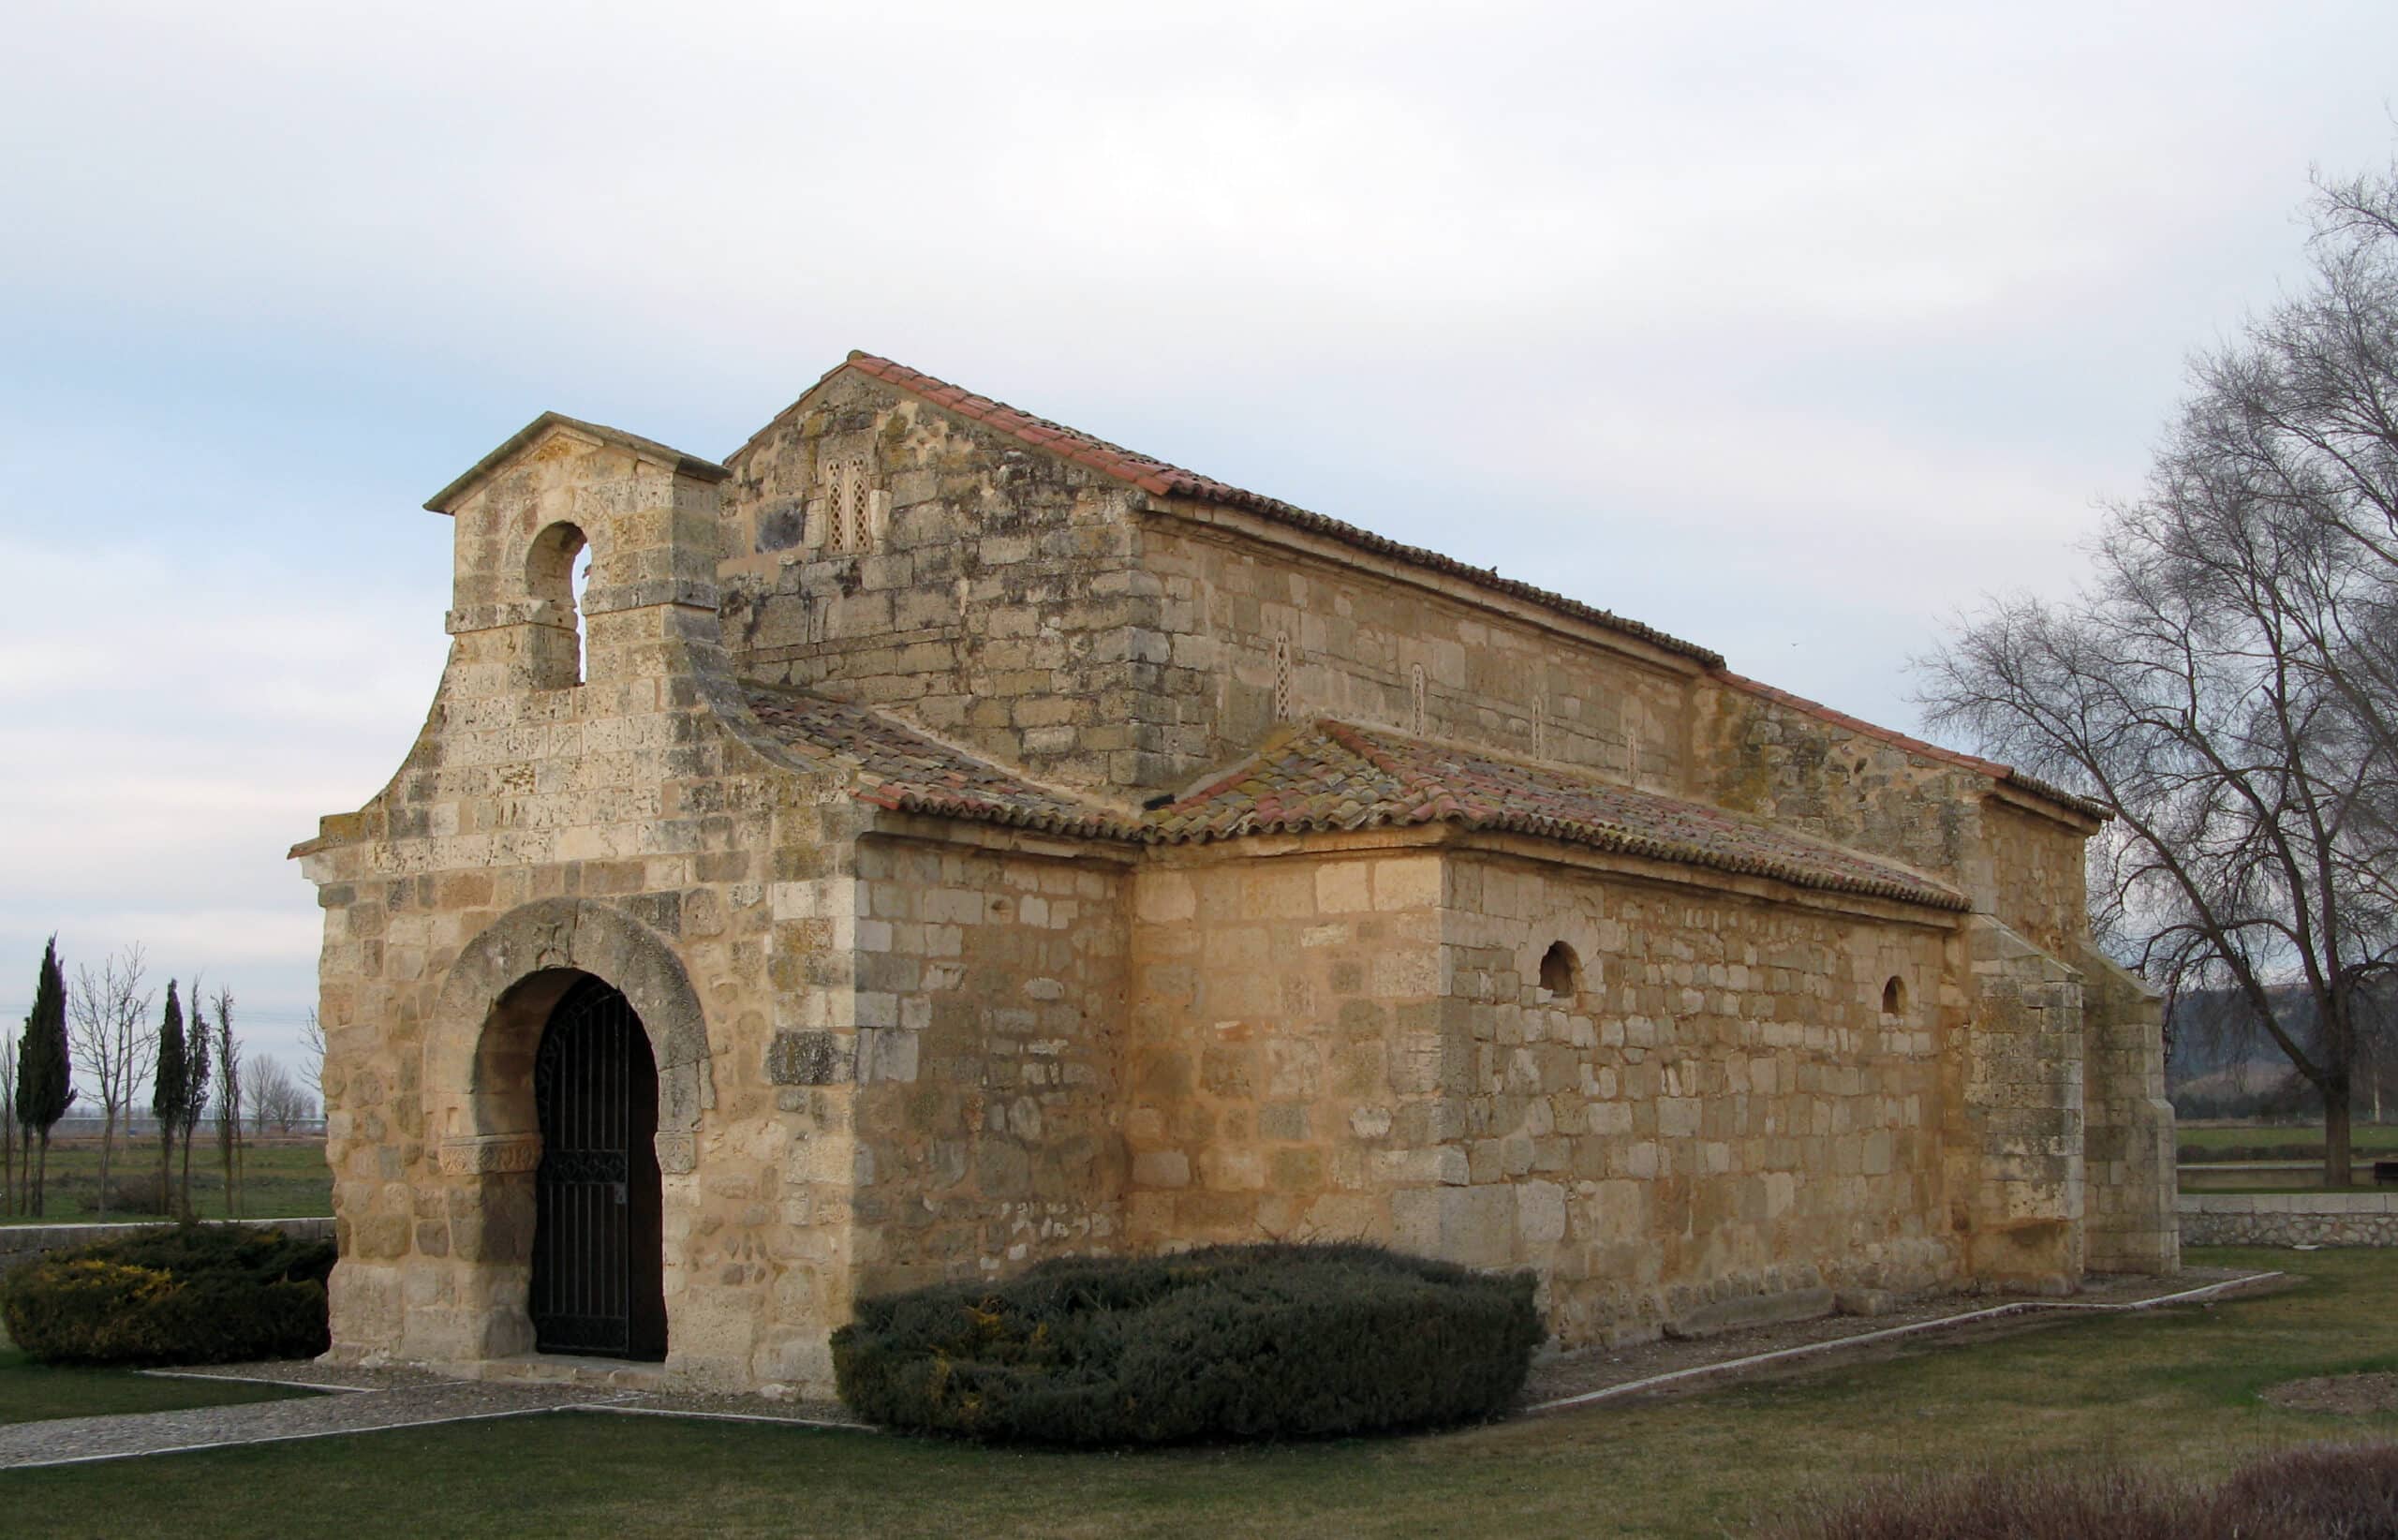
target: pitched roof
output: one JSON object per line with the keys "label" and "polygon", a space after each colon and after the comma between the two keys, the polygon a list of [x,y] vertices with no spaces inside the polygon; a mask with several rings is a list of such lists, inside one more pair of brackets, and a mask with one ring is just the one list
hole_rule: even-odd
{"label": "pitched roof", "polygon": [[751,688],[748,697],[754,714],[780,741],[806,756],[826,759],[853,770],[860,779],[859,800],[892,810],[928,813],[970,821],[1098,837],[1127,838],[1135,834],[1132,821],[1103,807],[1040,785],[868,707],[833,701],[804,691]]}
{"label": "pitched roof", "polygon": [[1473,830],[1527,834],[1597,850],[1787,881],[1796,886],[1884,897],[1953,910],[1968,907],[1961,895],[1918,874],[1706,806],[1619,786],[1556,768],[1496,759],[1460,748],[1329,720],[1287,730],[1236,769],[1167,807],[1134,815],[1043,786],[867,707],[827,700],[804,691],[755,689],[748,698],[759,719],[793,749],[846,766],[859,777],[858,800],[881,808],[1141,844],[1193,844],[1274,833],[1332,832],[1448,823]]}
{"label": "pitched roof", "polygon": [[688,475],[706,481],[721,481],[731,474],[725,466],[629,432],[545,411],[484,456],[422,505],[428,511],[446,513],[453,511],[453,506],[474,485],[553,427],[563,427],[670,466],[676,474]]}
{"label": "pitched roof", "polygon": [[1177,843],[1258,834],[1449,822],[1470,829],[1529,834],[1606,851],[1784,881],[1798,886],[1893,898],[1947,909],[1967,908],[1963,896],[1918,874],[1708,806],[1620,786],[1551,766],[1513,762],[1385,731],[1325,720],[1281,736],[1230,774],[1150,817],[1149,837]]}
{"label": "pitched roof", "polygon": [[1182,497],[1215,506],[1241,510],[1369,553],[1423,568],[1627,635],[1712,668],[1724,664],[1721,655],[1635,620],[1427,549],[1394,540],[1363,528],[1159,460],[972,392],[895,362],[862,352],[853,352],[823,378],[851,368],[1014,438],[1131,483],[1159,496]]}
{"label": "pitched roof", "polygon": [[2113,816],[2108,807],[1993,761],[1951,750],[1873,724],[1731,672],[1721,655],[1634,620],[1422,547],[1408,545],[1362,528],[1148,456],[971,392],[886,358],[853,350],[842,363],[825,373],[819,384],[850,368],[1021,441],[1132,483],[1152,494],[1246,511],[1366,552],[1429,570],[1631,636],[1697,661],[1724,684],[1932,758],[1968,767],[2089,818],[2104,821]]}

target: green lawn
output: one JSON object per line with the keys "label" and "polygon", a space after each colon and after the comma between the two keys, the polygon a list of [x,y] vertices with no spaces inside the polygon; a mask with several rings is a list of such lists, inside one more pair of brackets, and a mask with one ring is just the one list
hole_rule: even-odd
{"label": "green lawn", "polygon": [[2203,1251],[2192,1262],[2306,1268],[2307,1282],[2273,1296],[2134,1317],[2087,1318],[1961,1347],[1927,1349],[1692,1395],[1399,1442],[1101,1456],[999,1452],[896,1437],[640,1417],[560,1414],[0,1475],[0,1503],[45,1515],[45,1533],[64,1536],[173,1531],[194,1536],[335,1530],[350,1540],[387,1535],[641,1536],[1174,1536],[1207,1540],[1272,1536],[1724,1536],[1867,1475],[1994,1463],[2126,1461],[2213,1475],[2264,1449],[2305,1439],[2398,1435],[2398,1416],[2346,1419],[2277,1411],[2256,1399],[2260,1386],[2302,1374],[2398,1368],[2398,1251]]}
{"label": "green lawn", "polygon": [[[2284,1153],[2259,1158],[2320,1158],[2325,1133],[2320,1122],[2299,1124],[2238,1123],[2198,1126],[2183,1123],[2177,1127],[2176,1143],[2183,1150],[2196,1149],[2209,1155],[2228,1149],[2267,1149]],[[2398,1152],[2398,1124],[2372,1124],[2360,1121],[2351,1126],[2352,1150],[2358,1157],[2376,1152]]]}
{"label": "green lawn", "polygon": [[158,1378],[123,1370],[50,1368],[33,1362],[0,1336],[0,1424],[80,1416],[163,1411],[283,1399],[314,1393],[266,1385]]}
{"label": "green lawn", "polygon": [[[243,1218],[275,1219],[331,1215],[331,1176],[320,1143],[310,1141],[255,1146],[245,1153]],[[127,1211],[119,1205],[103,1213],[99,1202],[99,1151],[97,1140],[80,1139],[52,1146],[49,1155],[45,1214],[39,1222],[22,1214],[0,1219],[0,1223],[77,1222],[162,1219],[154,1207],[144,1212]],[[129,1148],[120,1142],[112,1160],[110,1183],[121,1192],[137,1186],[154,1189],[159,1165],[156,1143],[143,1140]],[[202,1218],[228,1218],[222,1176],[213,1148],[194,1145],[192,1188],[196,1208]]]}

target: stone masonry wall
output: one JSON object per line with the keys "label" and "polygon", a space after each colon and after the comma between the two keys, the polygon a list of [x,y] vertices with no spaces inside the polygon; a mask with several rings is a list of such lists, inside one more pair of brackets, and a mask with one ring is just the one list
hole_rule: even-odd
{"label": "stone masonry wall", "polygon": [[2169,1274],[2178,1270],[2181,1238],[2173,1205],[2178,1182],[2173,1112],[2167,1096],[2161,1000],[2155,990],[2095,949],[2084,947],[2078,957],[2082,982],[2085,1058],[2084,1152],[2086,1264],[2095,1271]]}
{"label": "stone masonry wall", "polygon": [[860,1148],[853,1250],[863,1293],[1008,1271],[1049,1255],[1113,1251],[1119,1243],[1125,1160],[1118,1126],[1129,944],[1125,874],[1103,853],[1064,847],[1042,855],[871,836],[858,846],[857,1009],[862,1023],[856,1122]]}
{"label": "stone masonry wall", "polygon": [[2079,1280],[2084,1265],[2084,1024],[2080,975],[1984,914],[1970,921],[1971,970],[1962,1029],[1955,1034],[1944,1068],[1944,1104],[1954,1226],[1966,1240],[1968,1268],[1976,1279],[2064,1293]]}
{"label": "stone masonry wall", "polygon": [[2000,922],[2051,955],[2077,967],[2089,935],[2085,841],[2081,832],[1993,796],[1981,807],[1982,841],[1979,856],[1988,867],[1967,871],[1967,884]]}
{"label": "stone masonry wall", "polygon": [[1671,792],[1681,791],[1685,662],[1630,644],[1613,650],[1519,617],[1400,581],[1156,514],[1143,523],[1141,561],[1164,585],[1159,623],[1172,654],[1163,676],[1165,703],[1177,712],[1169,742],[1178,774],[1187,777],[1251,749],[1281,720],[1331,716],[1595,770],[1627,782]]}
{"label": "stone masonry wall", "polygon": [[[327,1029],[328,1148],[343,1254],[333,1286],[335,1351],[351,1356],[468,1362],[528,1349],[524,1306],[539,1142],[528,1077],[540,1013],[513,1007],[578,969],[634,992],[634,973],[656,987],[636,1000],[659,1045],[671,1372],[690,1383],[735,1385],[822,1375],[822,1332],[847,1311],[847,1184],[834,1204],[784,1175],[805,1176],[765,1062],[773,1029],[826,1026],[823,984],[846,977],[847,960],[829,930],[777,914],[770,891],[820,878],[840,862],[859,813],[843,788],[743,736],[728,705],[731,672],[717,639],[715,488],[619,448],[555,432],[484,483],[455,510],[459,581],[451,657],[423,733],[391,786],[300,851],[325,912],[319,1012]],[[573,610],[540,594],[560,522],[578,526],[594,555],[584,682],[573,683]]]}
{"label": "stone masonry wall", "polygon": [[1981,837],[1977,807],[1990,783],[1980,773],[1911,752],[1902,746],[1754,692],[1709,679],[1695,689],[1693,789],[1705,799],[1835,844],[1887,857],[1961,885]]}
{"label": "stone masonry wall", "polygon": [[[1947,927],[1669,887],[1502,857],[1461,855],[1450,865],[1443,920],[1454,998],[1448,1015],[1469,1073],[1455,1088],[1467,1182],[1442,1193],[1442,1252],[1481,1266],[1532,1265],[1547,1272],[1549,1318],[1564,1345],[1652,1336],[1664,1327],[1701,1331],[1774,1312],[1822,1313],[1838,1289],[1922,1289],[1957,1272],[1943,1204],[1940,1087]],[[1541,976],[1541,959],[1561,940],[1574,951],[1578,970],[1569,990],[1552,994]],[[1892,1015],[1879,1008],[1892,976],[1915,1003]],[[1401,1242],[1429,1241],[1432,1232],[1401,1224]]]}
{"label": "stone masonry wall", "polygon": [[[1103,474],[1014,442],[854,373],[837,375],[759,434],[733,458],[724,512],[726,634],[743,676],[821,689],[836,697],[895,709],[935,732],[1056,781],[1087,787],[1162,783],[1157,755],[1166,748],[1156,693],[1165,649],[1155,634],[1156,581],[1134,570],[1129,508],[1141,494]],[[834,526],[862,517],[871,526],[870,551],[849,550]],[[843,496],[865,499],[837,514],[830,505]]]}
{"label": "stone masonry wall", "polygon": [[2245,1193],[2181,1193],[2177,1207],[2182,1241],[2194,1246],[2398,1246],[2398,1193],[2346,1193],[2249,1194]]}
{"label": "stone masonry wall", "polygon": [[[1375,848],[1362,841],[1340,852],[1264,851],[1144,871],[1135,879],[1134,996],[1125,1129],[1132,1160],[1127,1237],[1135,1250],[1221,1239],[1367,1237],[1478,1266],[1541,1268],[1552,1326],[1566,1346],[1732,1324],[1758,1307],[1825,1310],[1838,1287],[1922,1289],[1956,1277],[1941,1163],[1940,1051],[1949,927],[1562,871],[1551,864],[1447,849]],[[1582,975],[1570,999],[1547,997],[1541,958],[1560,940],[1576,951]],[[1880,1013],[1882,989],[1894,974],[1929,1005],[1892,1018]]]}
{"label": "stone masonry wall", "polygon": [[1216,1241],[1392,1239],[1394,1205],[1464,1173],[1442,1092],[1451,1071],[1440,1029],[1439,855],[1359,838],[1341,848],[1302,853],[1292,840],[1251,840],[1141,870],[1133,880],[1132,995],[1122,1106],[1130,1171],[1125,1220],[1131,1247],[1144,1251]]}

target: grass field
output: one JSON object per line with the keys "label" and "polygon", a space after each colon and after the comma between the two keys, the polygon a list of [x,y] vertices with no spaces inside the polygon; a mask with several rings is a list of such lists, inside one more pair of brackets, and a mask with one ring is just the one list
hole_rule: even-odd
{"label": "grass field", "polygon": [[[331,1215],[331,1177],[320,1140],[255,1144],[246,1150],[243,1217],[265,1220]],[[113,1206],[104,1214],[99,1204],[99,1148],[96,1138],[53,1143],[49,1154],[46,1213],[38,1222],[25,1214],[0,1219],[0,1223],[70,1222],[164,1218],[154,1207],[142,1212]],[[128,1147],[121,1142],[114,1153],[110,1181],[121,1193],[135,1187],[155,1194],[158,1167],[158,1148],[154,1141],[144,1140]],[[204,1148],[196,1141],[193,1150],[192,1189],[195,1206],[201,1218],[228,1218],[222,1177],[214,1147]]]}
{"label": "grass field", "polygon": [[32,1362],[0,1338],[0,1424],[94,1415],[164,1411],[284,1399],[312,1393],[266,1385],[156,1378],[124,1370],[50,1368]]}
{"label": "grass field", "polygon": [[42,1514],[49,1535],[174,1532],[189,1537],[335,1530],[349,1540],[389,1535],[644,1535],[1086,1537],[1136,1535],[1226,1540],[1269,1536],[1724,1536],[1877,1473],[2047,1461],[2081,1466],[2115,1460],[2213,1475],[2266,1448],[2315,1439],[2398,1436],[2398,1415],[2346,1419],[2279,1411],[2256,1399],[2260,1387],[2298,1375],[2398,1368],[2398,1252],[2194,1251],[2193,1263],[2306,1268],[2303,1284],[2272,1296],[2134,1317],[2086,1318],[1963,1346],[1923,1350],[1712,1391],[1405,1441],[1105,1456],[1001,1452],[895,1437],[642,1417],[560,1414],[0,1475],[0,1507]]}
{"label": "grass field", "polygon": [[[2325,1136],[2320,1122],[2308,1124],[2215,1123],[2201,1125],[2183,1123],[2176,1128],[2176,1143],[2184,1151],[2196,1149],[2209,1154],[2230,1149],[2270,1149],[2287,1153],[2282,1158],[2319,1158]],[[2352,1124],[2352,1148],[2360,1156],[2373,1152],[2398,1152],[2398,1124]]]}

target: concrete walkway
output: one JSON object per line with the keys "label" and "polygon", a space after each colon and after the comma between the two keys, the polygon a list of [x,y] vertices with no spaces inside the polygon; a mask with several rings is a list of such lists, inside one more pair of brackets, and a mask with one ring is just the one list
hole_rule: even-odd
{"label": "concrete walkway", "polygon": [[0,1426],[0,1470],[59,1465],[240,1444],[359,1433],[454,1421],[521,1415],[618,1399],[618,1393],[570,1385],[505,1385],[464,1382],[379,1389],[349,1390],[270,1401],[163,1412],[58,1419]]}

